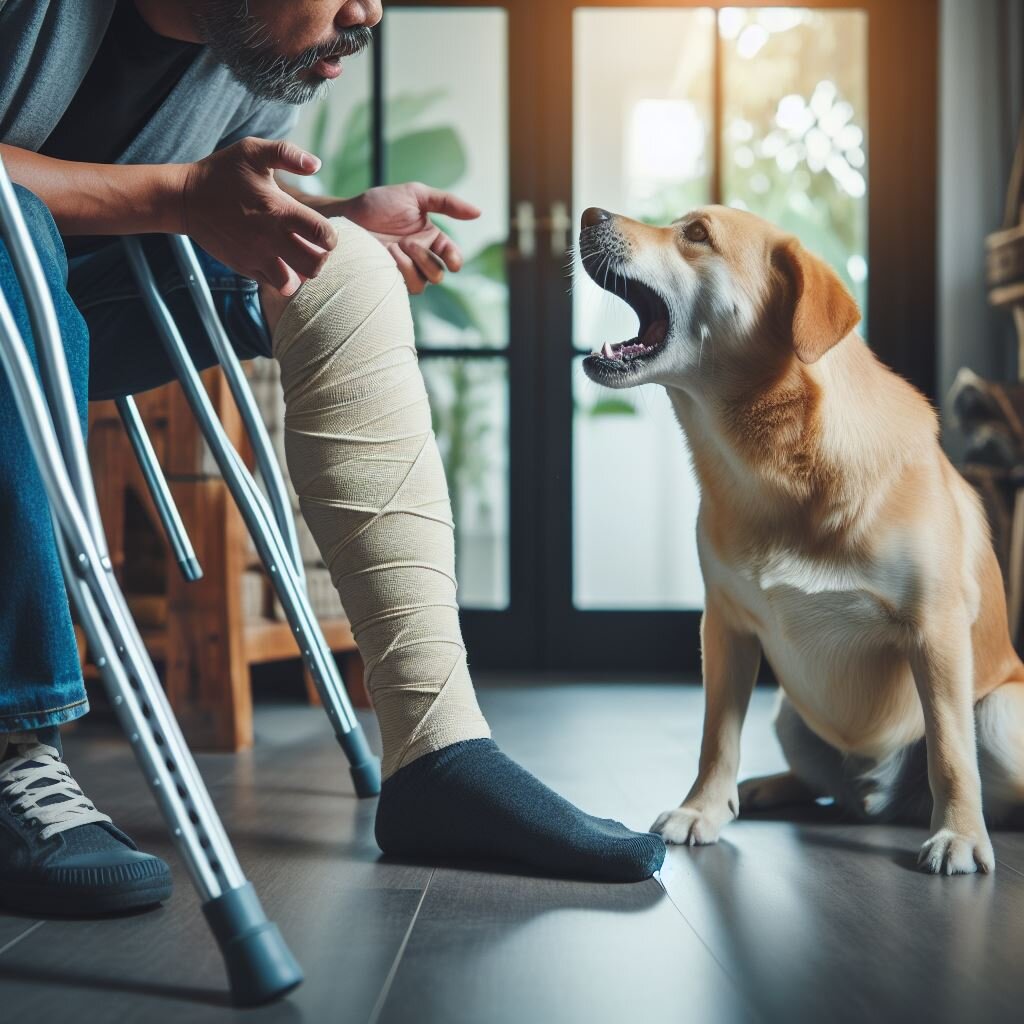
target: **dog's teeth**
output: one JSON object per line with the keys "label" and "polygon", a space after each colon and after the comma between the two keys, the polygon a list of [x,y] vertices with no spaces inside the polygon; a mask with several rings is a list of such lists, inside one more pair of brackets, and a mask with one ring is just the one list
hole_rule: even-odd
{"label": "dog's teeth", "polygon": [[605,342],[601,353],[606,359],[614,360],[616,357],[611,344],[609,342]]}

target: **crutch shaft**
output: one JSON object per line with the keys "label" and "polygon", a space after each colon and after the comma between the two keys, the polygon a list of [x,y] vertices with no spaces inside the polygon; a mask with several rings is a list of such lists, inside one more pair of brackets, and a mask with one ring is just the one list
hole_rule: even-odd
{"label": "crutch shaft", "polygon": [[41,380],[50,404],[48,415],[59,441],[73,489],[79,500],[102,559],[109,562],[95,491],[91,484],[91,476],[74,394],[64,356],[60,330],[47,281],[2,159],[0,157],[0,235],[8,242],[7,247],[27,308],[35,342]]}
{"label": "crutch shaft", "polygon": [[178,510],[135,401],[130,395],[116,399],[116,404],[128,437],[136,456],[169,544],[183,576],[189,583],[202,579],[203,573]]}
{"label": "crutch shaft", "polygon": [[224,373],[252,446],[257,466],[263,479],[274,517],[282,534],[300,583],[304,587],[304,568],[291,503],[271,441],[240,362],[229,340],[214,306],[210,290],[190,240],[182,236],[172,235],[169,240],[180,268]]}

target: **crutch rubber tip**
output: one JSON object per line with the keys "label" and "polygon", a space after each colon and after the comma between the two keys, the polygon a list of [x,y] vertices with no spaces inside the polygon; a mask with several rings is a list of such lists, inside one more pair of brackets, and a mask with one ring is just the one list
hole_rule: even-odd
{"label": "crutch rubber tip", "polygon": [[360,764],[354,764],[350,766],[350,772],[357,796],[361,798],[367,798],[379,795],[381,790],[381,769],[380,760],[372,755],[370,759]]}
{"label": "crutch rubber tip", "polygon": [[274,923],[268,921],[251,882],[241,887],[227,891],[203,905],[203,911],[221,950],[227,972],[233,1002],[240,1007],[258,1006],[279,999],[297,987],[304,980],[301,969]]}
{"label": "crutch rubber tip", "polygon": [[337,738],[350,765],[350,772],[357,796],[365,798],[379,795],[381,788],[381,777],[380,760],[371,751],[364,732],[357,724],[353,729],[346,733],[339,733]]}
{"label": "crutch rubber tip", "polygon": [[194,557],[190,557],[181,563],[181,571],[186,582],[195,582],[203,579],[203,571],[198,559]]}

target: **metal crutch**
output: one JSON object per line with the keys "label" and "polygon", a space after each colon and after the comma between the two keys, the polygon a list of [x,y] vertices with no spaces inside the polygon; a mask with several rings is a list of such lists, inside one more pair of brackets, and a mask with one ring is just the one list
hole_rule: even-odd
{"label": "metal crutch", "polygon": [[252,445],[256,464],[264,482],[272,511],[300,582],[305,586],[305,570],[289,496],[272,443],[245,373],[214,306],[209,286],[190,240],[183,236],[169,235],[168,240],[220,364]]}
{"label": "metal crutch", "polygon": [[[317,620],[309,604],[305,589],[269,504],[225,434],[178,329],[160,293],[139,241],[133,238],[122,239],[129,262],[144,301],[204,437],[241,514],[279,598],[338,741],[348,759],[355,790],[361,798],[380,793],[380,762],[370,749]],[[174,248],[182,261],[184,274],[222,366],[237,368],[234,386],[251,400],[250,413],[255,422],[260,418],[243,373],[216,315],[209,289],[189,242],[178,238]],[[248,404],[243,398],[240,409]]]}
{"label": "metal crutch", "polygon": [[134,451],[170,546],[184,578],[188,583],[202,579],[203,573],[173,498],[138,408],[132,396],[123,396],[114,400],[120,415],[129,441]]}
{"label": "metal crutch", "polygon": [[302,982],[302,973],[275,925],[268,921],[251,884],[246,879],[181,732],[111,570],[98,520],[98,510],[52,298],[6,171],[0,159],[0,235],[6,243],[27,304],[39,359],[42,388],[5,297],[0,292],[0,360],[46,491],[68,589],[116,713],[201,898],[204,913],[222,952],[235,1003],[242,1006],[259,1005],[282,996]]}

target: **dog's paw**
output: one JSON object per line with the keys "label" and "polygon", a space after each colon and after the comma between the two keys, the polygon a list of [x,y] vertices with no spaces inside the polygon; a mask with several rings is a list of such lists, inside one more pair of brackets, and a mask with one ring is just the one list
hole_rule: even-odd
{"label": "dog's paw", "polygon": [[660,834],[668,844],[686,845],[690,846],[707,845],[717,842],[722,828],[734,816],[727,809],[722,815],[682,806],[660,814],[651,827],[650,831]]}
{"label": "dog's paw", "polygon": [[918,864],[922,871],[934,874],[972,874],[979,870],[984,873],[991,873],[995,867],[994,853],[990,840],[983,829],[980,833],[962,834],[946,828],[939,830],[923,844],[918,859]]}
{"label": "dog's paw", "polygon": [[790,772],[751,778],[740,783],[738,792],[740,812],[755,812],[775,808],[783,805],[814,802],[815,796],[807,786]]}

